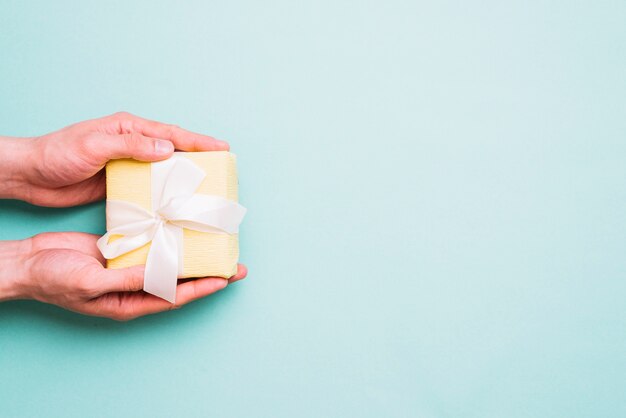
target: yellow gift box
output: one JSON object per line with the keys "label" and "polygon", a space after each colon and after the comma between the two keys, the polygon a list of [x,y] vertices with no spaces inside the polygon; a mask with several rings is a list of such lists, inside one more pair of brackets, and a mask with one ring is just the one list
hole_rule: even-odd
{"label": "yellow gift box", "polygon": [[[203,277],[210,276],[227,278],[236,274],[239,254],[238,235],[202,232],[184,228],[183,233],[183,249],[184,253],[183,272],[178,278]],[[107,199],[124,201],[136,204],[151,212],[151,163],[127,159],[111,160],[106,166],[106,185]],[[238,202],[238,186],[235,155],[226,151],[213,151],[211,152],[175,152],[181,156],[192,161],[205,172],[206,176],[195,193],[220,196]],[[144,246],[107,261],[107,268],[122,268],[145,264],[151,244],[147,242]],[[112,235],[110,242],[121,237],[117,235]],[[112,228],[107,222],[107,230]]]}

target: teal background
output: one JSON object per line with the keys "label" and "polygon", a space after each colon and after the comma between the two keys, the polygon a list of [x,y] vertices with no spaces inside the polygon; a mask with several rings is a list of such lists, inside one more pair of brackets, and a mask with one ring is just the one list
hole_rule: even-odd
{"label": "teal background", "polygon": [[[122,323],[82,316],[26,300],[0,304],[0,416],[13,417],[215,416],[222,417],[626,417],[626,27],[626,3],[619,1],[371,1],[87,2],[83,1],[23,2],[1,0],[0,5],[0,134],[22,136],[43,134],[78,121],[124,110],[227,139],[239,158],[241,201],[250,209],[240,235],[242,259],[250,268],[249,278],[213,296],[176,311]],[[105,232],[103,203],[60,211],[4,200],[0,204],[0,239],[19,239],[44,231]]]}

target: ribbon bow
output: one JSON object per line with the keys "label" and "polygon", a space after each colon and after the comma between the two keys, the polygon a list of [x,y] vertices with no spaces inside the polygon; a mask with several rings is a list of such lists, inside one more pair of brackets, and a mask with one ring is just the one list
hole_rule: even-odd
{"label": "ribbon bow", "polygon": [[[97,245],[106,259],[112,259],[129,252],[151,242],[151,246],[147,257],[144,276],[144,290],[174,304],[175,301],[177,278],[183,271],[183,228],[204,232],[235,234],[246,212],[245,208],[234,201],[215,195],[195,194],[196,190],[206,176],[203,170],[187,159],[174,154],[173,158],[151,164],[152,211],[148,211],[134,203],[116,200],[107,200],[106,207],[108,232],[98,240]],[[108,241],[112,235],[123,236],[111,242]]]}

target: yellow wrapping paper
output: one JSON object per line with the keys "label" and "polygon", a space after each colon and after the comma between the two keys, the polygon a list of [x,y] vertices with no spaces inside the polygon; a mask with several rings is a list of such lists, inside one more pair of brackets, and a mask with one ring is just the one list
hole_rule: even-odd
{"label": "yellow wrapping paper", "polygon": [[[237,271],[237,263],[239,255],[238,235],[208,233],[184,229],[183,234],[184,266],[182,278],[213,276],[218,277],[232,277]],[[151,164],[128,159],[111,160],[106,166],[106,183],[107,199],[132,202],[151,212]],[[177,152],[204,170],[207,175],[195,193],[218,195],[238,202],[238,186],[235,155],[226,151],[215,151],[211,152]],[[150,243],[107,262],[107,268],[120,268],[145,264],[150,246]],[[120,237],[112,236],[111,241]]]}

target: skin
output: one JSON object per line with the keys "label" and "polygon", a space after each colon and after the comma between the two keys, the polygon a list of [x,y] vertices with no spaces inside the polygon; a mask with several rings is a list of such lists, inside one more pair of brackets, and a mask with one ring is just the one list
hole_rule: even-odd
{"label": "skin", "polygon": [[[229,144],[211,137],[187,131],[177,126],[148,120],[123,112],[106,117],[82,122],[43,136],[30,138],[0,137],[0,198],[20,199],[39,206],[60,207],[80,205],[103,199],[105,195],[104,165],[111,159],[128,158],[151,162],[169,158],[175,149],[183,151],[206,151],[229,150]],[[142,291],[144,266],[112,270],[104,268],[105,261],[96,246],[97,235],[74,232],[41,234],[21,241],[0,241],[0,300],[33,299],[84,314],[105,317],[123,321],[154,313],[175,309],[225,288],[228,284],[245,278],[247,271],[245,266],[239,264],[237,274],[229,279],[210,277],[179,281],[175,305]]]}

